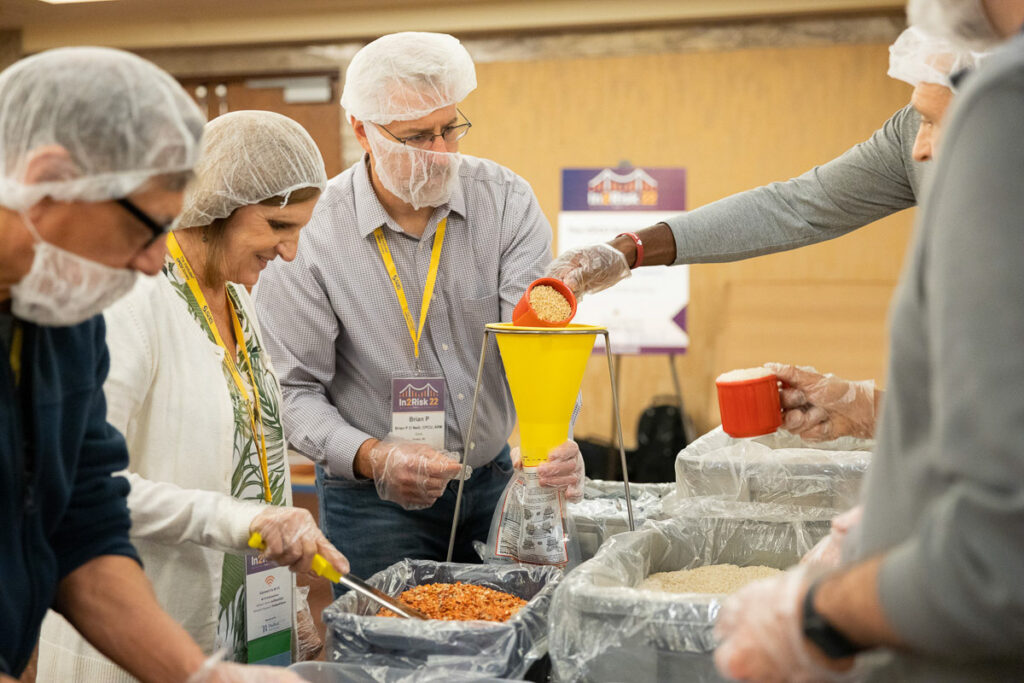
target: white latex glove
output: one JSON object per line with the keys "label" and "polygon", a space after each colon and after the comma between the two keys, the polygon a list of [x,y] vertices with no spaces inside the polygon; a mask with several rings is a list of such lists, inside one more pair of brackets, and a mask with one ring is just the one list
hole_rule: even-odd
{"label": "white latex glove", "polygon": [[458,464],[458,454],[446,451],[438,451],[426,445],[398,440],[383,440],[374,445],[369,456],[376,488],[381,499],[397,503],[407,510],[425,509],[433,505],[442,494],[449,481],[460,477],[467,478],[471,469],[467,466],[463,467]]}
{"label": "white latex glove", "polygon": [[747,585],[728,598],[722,608],[715,626],[715,635],[718,642],[714,655],[715,666],[723,676],[742,681],[806,683],[819,682],[837,682],[854,680],[853,659],[830,660],[802,635],[802,601],[810,584],[806,566],[799,566],[779,576],[760,580]]}
{"label": "white latex glove", "polygon": [[831,570],[839,567],[842,556],[842,546],[848,534],[849,530],[858,525],[863,513],[863,506],[859,505],[843,513],[832,520],[830,533],[820,541],[801,559],[800,563],[823,570]]}
{"label": "white latex glove", "polygon": [[[548,460],[537,467],[538,483],[544,487],[558,489],[564,491],[568,501],[574,503],[582,501],[584,496],[585,474],[585,465],[578,444],[572,440],[567,440],[550,451],[548,455]],[[522,469],[522,462],[520,450],[517,446],[511,453],[511,459],[515,469]]]}
{"label": "white latex glove", "polygon": [[780,399],[783,412],[783,428],[810,441],[828,440],[844,436],[872,438],[875,430],[875,393],[873,380],[849,381],[830,374],[823,375],[811,367],[789,365],[777,363],[766,363],[765,367],[772,371],[783,383]]}
{"label": "white latex glove", "polygon": [[344,574],[349,572],[349,562],[324,536],[310,512],[302,508],[275,506],[265,506],[253,518],[250,524],[250,533],[259,532],[266,546],[263,552],[264,556],[281,566],[287,566],[294,572],[309,572],[313,556],[319,552],[335,569]]}
{"label": "white latex glove", "polygon": [[631,272],[625,257],[620,251],[605,243],[601,243],[566,251],[549,265],[545,276],[560,279],[570,288],[578,300],[586,294],[602,291],[630,276]]}
{"label": "white latex glove", "polygon": [[217,653],[206,660],[201,668],[187,679],[186,683],[305,683],[305,679],[281,667],[265,666],[253,666],[219,661],[222,653]]}

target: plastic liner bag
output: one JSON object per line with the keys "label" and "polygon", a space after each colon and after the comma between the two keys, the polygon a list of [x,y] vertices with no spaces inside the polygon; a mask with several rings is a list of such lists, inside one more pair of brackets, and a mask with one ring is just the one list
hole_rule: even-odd
{"label": "plastic liner bag", "polygon": [[323,649],[324,645],[312,616],[308,602],[309,586],[295,586],[295,609],[296,613],[295,622],[295,657],[297,662],[304,662],[314,660],[319,656]]}
{"label": "plastic liner bag", "polygon": [[678,502],[673,511],[677,518],[650,522],[640,531],[623,533],[609,539],[595,557],[567,575],[556,591],[551,610],[550,651],[555,681],[629,681],[635,683],[678,681],[723,682],[715,671],[712,656],[714,646],[713,625],[725,596],[710,594],[675,594],[637,589],[649,574],[717,564],[762,565],[782,569],[792,565],[828,532],[830,512],[789,506],[707,500]]}
{"label": "plastic liner bag", "polygon": [[874,441],[847,437],[825,442],[808,442],[783,430],[757,438],[735,438],[728,435],[719,427],[688,445],[676,458],[676,473],[678,494],[685,497],[715,496],[730,500],[808,506],[844,511],[857,504],[863,477],[870,462]]}
{"label": "plastic liner bag", "polygon": [[[574,522],[582,560],[587,560],[593,557],[607,538],[629,530],[623,481],[587,480],[584,490],[584,500],[579,503],[570,503],[568,507]],[[635,528],[640,528],[647,520],[662,519],[662,499],[674,493],[676,488],[674,483],[652,483],[636,484],[630,483],[630,490]]]}
{"label": "plastic liner bag", "polygon": [[492,517],[486,547],[476,543],[475,548],[486,564],[516,564],[553,566],[563,569],[575,567],[582,561],[576,527],[563,491],[540,486],[535,468],[516,469],[506,486]]}
{"label": "plastic liner bag", "polygon": [[293,665],[288,669],[311,683],[489,683],[495,681],[509,680],[442,670],[411,669],[376,666],[366,666],[321,662],[306,662]]}
{"label": "plastic liner bag", "polygon": [[375,616],[380,606],[361,595],[349,592],[324,609],[322,618],[327,628],[327,660],[366,667],[377,666],[412,669],[427,667],[493,677],[521,678],[534,662],[546,655],[548,614],[551,598],[563,572],[555,567],[476,565],[415,560],[404,560],[372,576],[367,582],[389,595],[397,596],[406,590],[422,584],[464,582],[507,592],[529,602],[506,623],[474,621],[418,621]]}

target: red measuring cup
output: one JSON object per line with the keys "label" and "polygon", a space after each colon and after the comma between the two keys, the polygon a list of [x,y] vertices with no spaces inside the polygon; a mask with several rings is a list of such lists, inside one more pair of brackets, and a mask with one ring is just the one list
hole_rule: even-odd
{"label": "red measuring cup", "polygon": [[[513,325],[527,327],[546,327],[553,328],[566,326],[575,315],[577,308],[576,299],[572,292],[561,280],[554,278],[539,278],[529,285],[514,309],[512,319]],[[530,304],[530,294],[534,287],[544,285],[550,286],[557,291],[568,301],[571,310],[569,316],[563,320],[557,321],[546,321],[540,317]]]}

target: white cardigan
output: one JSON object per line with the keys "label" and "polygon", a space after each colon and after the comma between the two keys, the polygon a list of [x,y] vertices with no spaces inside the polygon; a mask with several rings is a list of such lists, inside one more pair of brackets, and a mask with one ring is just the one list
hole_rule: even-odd
{"label": "white cardigan", "polygon": [[[111,369],[104,387],[108,405],[108,421],[125,435],[130,456],[130,470],[123,473],[130,481],[131,535],[162,607],[187,630],[207,654],[213,651],[218,620],[223,552],[242,553],[246,548],[251,520],[263,505],[235,499],[229,494],[234,452],[234,424],[231,397],[222,372],[223,350],[210,340],[164,274],[149,278],[141,278],[131,292],[105,312]],[[135,680],[96,651],[62,618],[51,610],[44,621],[40,638],[38,683],[84,681],[131,681]],[[263,345],[251,300],[243,286],[232,285]],[[285,468],[285,499],[291,505],[291,477]]]}

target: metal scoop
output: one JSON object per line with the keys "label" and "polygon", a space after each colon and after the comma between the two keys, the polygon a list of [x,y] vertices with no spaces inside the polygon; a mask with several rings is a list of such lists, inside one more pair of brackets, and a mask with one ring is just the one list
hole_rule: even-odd
{"label": "metal scoop", "polygon": [[[428,620],[427,616],[415,608],[403,604],[351,574],[340,574],[324,557],[317,553],[313,558],[310,569],[316,574],[350,589],[391,610],[401,617],[407,619]],[[254,532],[250,537],[248,545],[256,550],[265,550],[265,544],[259,532]]]}

